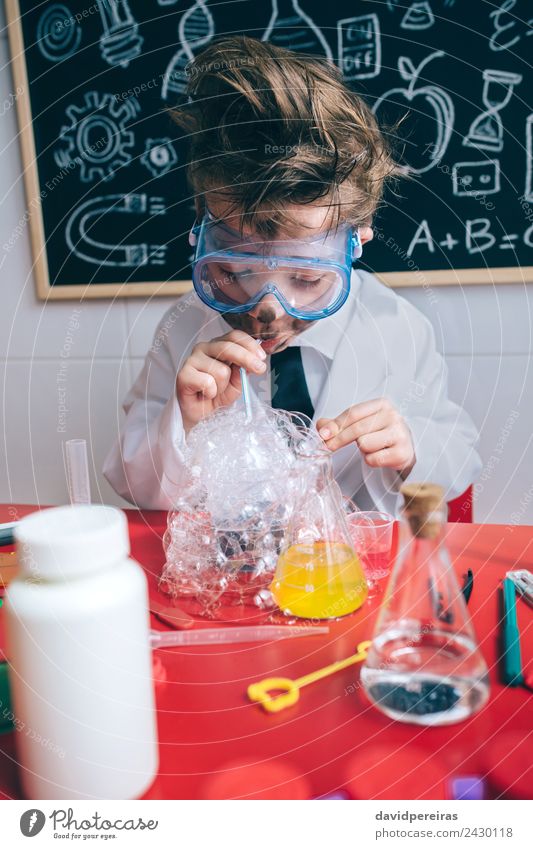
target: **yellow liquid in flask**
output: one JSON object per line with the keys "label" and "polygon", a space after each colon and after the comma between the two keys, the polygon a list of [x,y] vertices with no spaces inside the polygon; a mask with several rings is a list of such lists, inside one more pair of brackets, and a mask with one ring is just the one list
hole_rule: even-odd
{"label": "yellow liquid in flask", "polygon": [[368,589],[360,562],[352,547],[343,543],[323,541],[311,544],[294,544],[280,555],[274,579],[270,589],[277,604],[281,610],[299,617],[324,619],[342,616],[355,611],[364,603],[368,594]]}

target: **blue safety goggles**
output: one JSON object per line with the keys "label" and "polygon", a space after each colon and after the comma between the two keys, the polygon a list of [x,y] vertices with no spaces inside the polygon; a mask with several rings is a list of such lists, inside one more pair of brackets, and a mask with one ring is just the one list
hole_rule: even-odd
{"label": "blue safety goggles", "polygon": [[358,232],[347,225],[304,239],[265,241],[253,236],[244,236],[207,212],[201,221],[193,226],[189,240],[195,251],[192,276],[195,290],[202,301],[211,308],[222,313],[245,313],[250,311],[267,295],[274,295],[287,313],[295,318],[312,321],[332,315],[344,304],[349,294],[352,263],[361,256],[362,248]]}

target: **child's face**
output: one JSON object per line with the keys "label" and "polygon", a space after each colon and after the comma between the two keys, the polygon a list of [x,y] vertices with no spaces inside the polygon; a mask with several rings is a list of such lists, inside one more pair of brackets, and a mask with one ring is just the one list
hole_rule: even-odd
{"label": "child's face", "polygon": [[[248,313],[228,313],[223,316],[232,328],[242,330],[255,338],[263,340],[262,348],[269,354],[281,351],[287,346],[291,339],[313,325],[315,322],[295,318],[287,314],[274,294],[268,294]],[[295,220],[300,221],[302,226],[285,231],[280,238],[289,239],[308,238],[325,230],[330,226],[330,212],[321,202],[312,204],[287,206],[287,210]],[[230,213],[230,204],[209,192],[206,198],[207,206],[213,215],[223,220],[234,229],[238,229],[240,225],[240,218],[237,212]],[[361,244],[372,239],[373,233],[369,226],[358,228]],[[245,227],[244,234],[253,235],[253,229]]]}

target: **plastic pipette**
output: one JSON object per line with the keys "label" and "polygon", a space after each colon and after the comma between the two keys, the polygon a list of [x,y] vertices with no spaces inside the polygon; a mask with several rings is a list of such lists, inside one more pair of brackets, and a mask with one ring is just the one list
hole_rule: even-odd
{"label": "plastic pipette", "polygon": [[67,482],[71,504],[91,504],[86,440],[82,439],[72,439],[65,442],[65,454],[67,477]]}
{"label": "plastic pipette", "polygon": [[279,640],[291,638],[326,634],[330,632],[328,626],[286,626],[267,625],[257,626],[216,628],[191,631],[182,631],[162,632],[151,630],[150,635],[152,649],[158,648],[176,646],[242,643],[257,642],[265,640]]}

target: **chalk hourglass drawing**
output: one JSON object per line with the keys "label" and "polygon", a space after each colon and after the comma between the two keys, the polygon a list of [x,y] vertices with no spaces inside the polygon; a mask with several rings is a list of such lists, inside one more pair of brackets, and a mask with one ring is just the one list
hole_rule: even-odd
{"label": "chalk hourglass drawing", "polygon": [[131,61],[141,53],[144,38],[138,33],[138,24],[132,16],[127,0],[97,0],[104,30],[100,40],[100,48],[103,59],[110,65],[119,65],[126,68]]}
{"label": "chalk hourglass drawing", "polygon": [[497,152],[503,150],[503,124],[500,113],[508,103],[514,91],[514,86],[519,84],[522,80],[522,75],[504,71],[485,69],[483,73],[484,84],[482,97],[483,103],[487,107],[485,111],[475,118],[470,127],[468,134],[463,140],[463,145]]}
{"label": "chalk hourglass drawing", "polygon": [[183,96],[187,90],[188,78],[186,70],[187,65],[194,59],[196,53],[208,43],[215,36],[215,25],[213,17],[207,6],[206,0],[198,0],[182,15],[178,28],[180,47],[173,56],[165,72],[162,85],[162,98],[167,99],[171,95]]}
{"label": "chalk hourglass drawing", "polygon": [[309,54],[324,54],[329,60],[333,62],[333,53],[321,30],[314,22],[301,8],[297,0],[272,0],[272,16],[261,39],[279,46]]}

